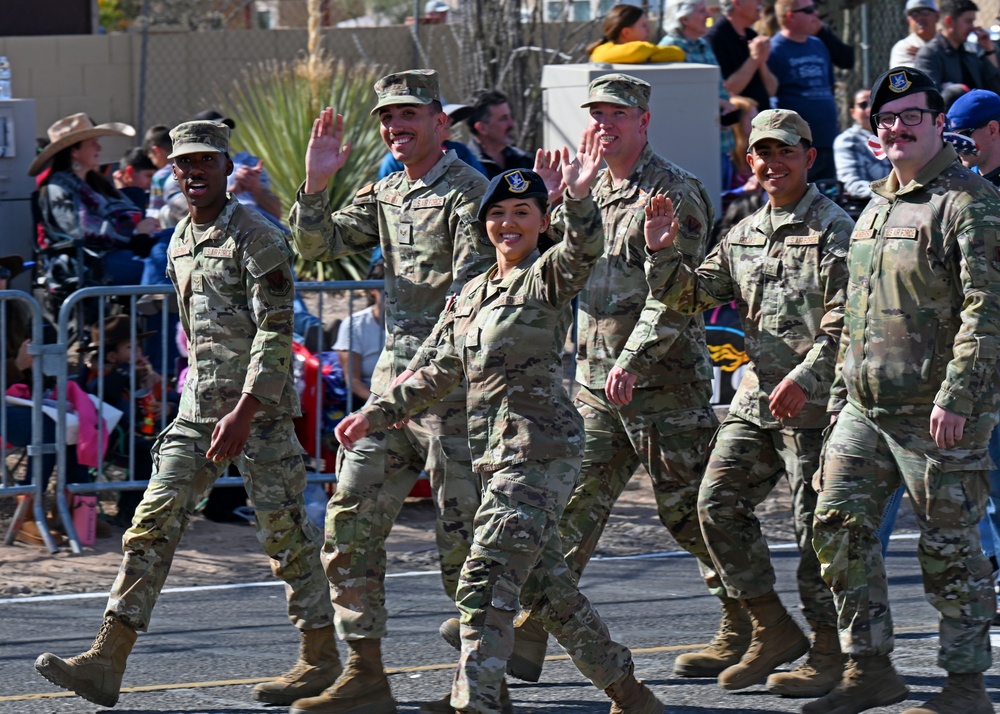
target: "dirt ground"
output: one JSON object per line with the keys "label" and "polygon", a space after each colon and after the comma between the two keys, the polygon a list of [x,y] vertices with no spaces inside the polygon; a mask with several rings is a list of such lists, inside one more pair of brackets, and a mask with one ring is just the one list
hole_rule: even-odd
{"label": "dirt ground", "polygon": [[[67,546],[52,556],[43,548],[19,543],[9,546],[0,545],[0,597],[16,597],[85,592],[105,592],[110,586],[120,565],[122,528],[111,527],[110,536],[99,539],[79,556],[72,555]],[[178,550],[168,581],[168,587],[237,583],[263,581],[271,577],[268,560],[262,551],[249,524],[217,523],[195,516]],[[598,556],[624,555],[679,550],[677,544],[658,520],[649,479],[642,473],[632,480],[613,512],[597,551]],[[411,499],[405,505],[387,543],[391,571],[432,569],[436,563],[433,526],[435,508],[429,499]],[[791,519],[789,489],[783,479],[775,489],[770,499],[758,508],[758,514],[770,543],[790,542],[794,539]],[[915,524],[908,502],[904,501],[896,531],[914,530]],[[0,533],[5,533],[9,520],[9,509],[0,515]]]}

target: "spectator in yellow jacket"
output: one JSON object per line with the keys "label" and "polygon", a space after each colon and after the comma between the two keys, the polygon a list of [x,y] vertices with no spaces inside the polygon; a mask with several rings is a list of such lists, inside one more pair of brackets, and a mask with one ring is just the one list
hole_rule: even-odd
{"label": "spectator in yellow jacket", "polygon": [[619,4],[612,7],[604,21],[602,37],[587,47],[591,62],[634,64],[650,62],[683,62],[686,54],[677,46],[659,46],[650,42],[651,32],[646,13],[640,8],[632,5]]}

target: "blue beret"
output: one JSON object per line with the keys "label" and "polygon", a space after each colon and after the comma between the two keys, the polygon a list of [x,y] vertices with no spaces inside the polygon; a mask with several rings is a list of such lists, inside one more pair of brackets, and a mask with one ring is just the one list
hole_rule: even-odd
{"label": "blue beret", "polygon": [[547,201],[548,193],[543,180],[537,173],[524,169],[514,169],[503,172],[494,177],[489,184],[481,202],[478,214],[478,219],[484,222],[487,211],[491,205],[510,198],[541,198]]}

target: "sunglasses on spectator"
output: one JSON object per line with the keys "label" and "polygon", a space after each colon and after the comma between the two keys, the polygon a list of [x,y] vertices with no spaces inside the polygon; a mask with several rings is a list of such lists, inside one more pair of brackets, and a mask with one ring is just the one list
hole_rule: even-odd
{"label": "sunglasses on spectator", "polygon": [[796,13],[811,14],[815,14],[817,9],[815,5],[811,5],[802,8],[796,9],[791,11],[792,14]]}
{"label": "sunglasses on spectator", "polygon": [[971,134],[987,125],[985,124],[974,127],[958,130],[954,130],[953,134],[954,133],[959,134],[966,137],[971,137]]}
{"label": "sunglasses on spectator", "polygon": [[0,280],[9,280],[12,275],[12,271],[5,267],[0,267]]}
{"label": "sunglasses on spectator", "polygon": [[923,121],[923,114],[927,113],[935,116],[941,112],[920,108],[911,108],[898,113],[890,112],[885,112],[874,115],[874,120],[877,127],[883,129],[889,129],[894,125],[897,118],[906,126],[917,126]]}
{"label": "sunglasses on spectator", "polygon": [[869,108],[870,104],[869,100],[864,100],[866,101],[857,102],[855,106],[860,109],[865,109]]}

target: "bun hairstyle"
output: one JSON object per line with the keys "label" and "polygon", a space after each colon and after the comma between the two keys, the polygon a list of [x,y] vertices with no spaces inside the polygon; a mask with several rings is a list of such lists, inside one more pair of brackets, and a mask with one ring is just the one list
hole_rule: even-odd
{"label": "bun hairstyle", "polygon": [[608,42],[618,43],[619,37],[623,29],[633,26],[641,19],[645,12],[642,8],[632,5],[619,4],[611,8],[604,21],[602,29],[602,37],[586,47],[586,52],[589,56],[597,47]]}

